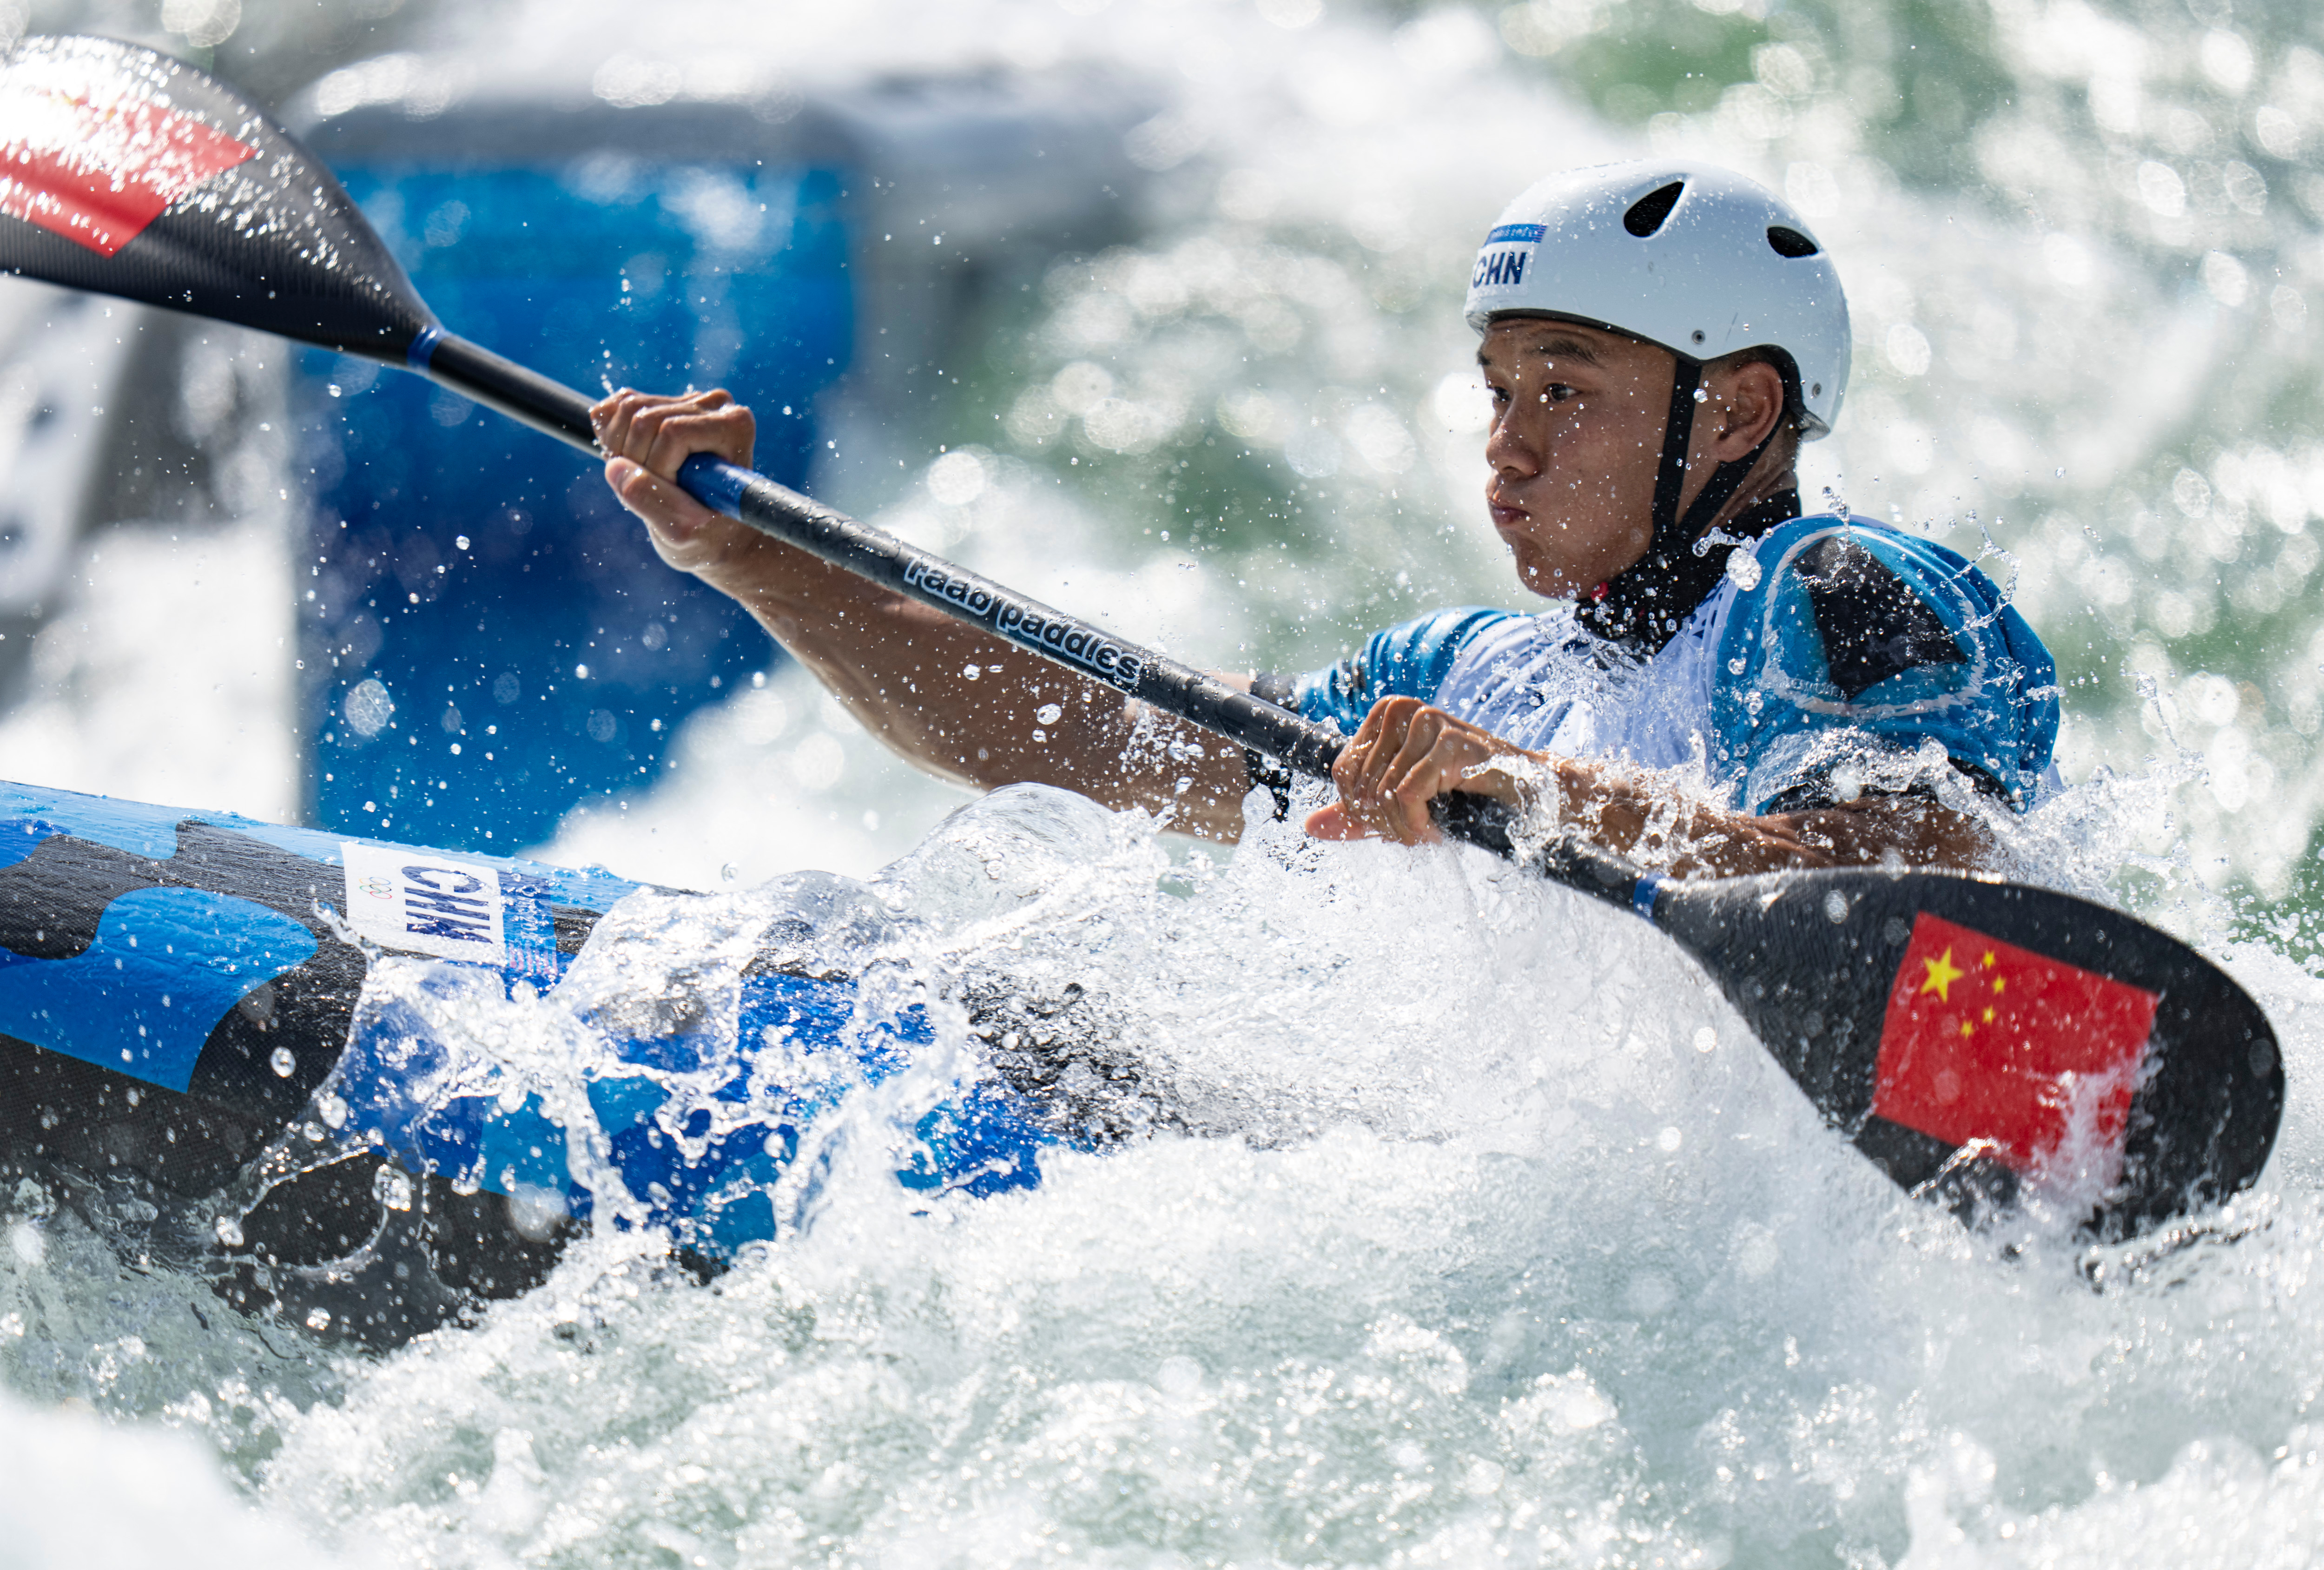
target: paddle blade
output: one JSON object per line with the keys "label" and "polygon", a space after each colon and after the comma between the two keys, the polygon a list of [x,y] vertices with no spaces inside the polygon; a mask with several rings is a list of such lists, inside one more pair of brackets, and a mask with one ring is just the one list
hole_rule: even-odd
{"label": "paddle blade", "polygon": [[226,321],[327,346],[395,362],[433,320],[407,278],[329,171],[240,95],[180,60],[116,41],[68,36],[25,38],[0,63],[0,270]]}
{"label": "paddle blade", "polygon": [[2277,1043],[2259,1006],[2223,972],[2184,944],[2125,914],[2061,893],[1949,873],[1846,870],[1665,884],[1656,891],[1652,919],[1692,953],[1821,1113],[1907,1189],[1934,1185],[1943,1197],[2006,1197],[2023,1178],[2095,1185],[2105,1193],[2089,1224],[2101,1237],[2123,1237],[2231,1195],[2255,1181],[2273,1145],[2285,1091]]}

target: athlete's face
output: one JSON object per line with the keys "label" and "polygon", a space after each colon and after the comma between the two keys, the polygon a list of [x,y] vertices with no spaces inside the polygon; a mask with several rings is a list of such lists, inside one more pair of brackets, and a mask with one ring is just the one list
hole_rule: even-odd
{"label": "athlete's face", "polygon": [[1492,324],[1479,350],[1480,367],[1492,395],[1494,413],[1485,454],[1491,471],[1486,494],[1494,527],[1513,551],[1521,581],[1545,597],[1581,598],[1642,558],[1652,539],[1652,501],[1676,364],[1670,352],[1610,332],[1543,319],[1508,319]]}

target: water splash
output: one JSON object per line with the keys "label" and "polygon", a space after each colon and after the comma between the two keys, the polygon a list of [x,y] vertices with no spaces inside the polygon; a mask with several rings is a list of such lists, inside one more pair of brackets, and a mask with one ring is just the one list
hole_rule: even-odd
{"label": "water splash", "polygon": [[[2307,930],[2236,897],[2296,887],[2316,817],[2311,141],[2323,103],[2296,7],[2144,13],[2012,1],[1940,31],[1923,8],[1643,3],[1385,11],[1076,4],[707,11],[671,18],[670,61],[765,39],[837,69],[1092,60],[1158,76],[1173,91],[1130,151],[1155,178],[1139,244],[1060,265],[985,371],[882,519],[1004,579],[1208,660],[1298,668],[1424,605],[1506,598],[1505,571],[1472,520],[1475,436],[1456,283],[1476,231],[1541,166],[1649,146],[1702,149],[1784,186],[1846,268],[1862,346],[1850,411],[1803,477],[1869,517],[1939,529],[1974,512],[2017,562],[2019,604],[2061,654],[2074,790],[2008,830],[2019,870],[2074,891],[2129,897],[2218,952],[2278,1025],[2292,1094],[2263,1187],[2179,1237],[2091,1257],[2046,1232],[1980,1239],[1902,1197],[1819,1126],[1720,1003],[1647,932],[1465,854],[1314,845],[1266,828],[1227,861],[1174,854],[1140,822],[1016,797],[982,806],[876,879],[956,798],[896,781],[798,689],[756,690],[702,722],[671,790],[576,829],[567,845],[633,872],[844,861],[837,957],[925,985],[932,1043],[795,1211],[796,1228],[706,1288],[638,1235],[585,1237],[541,1289],[383,1361],[334,1366],[280,1328],[235,1320],[197,1283],[123,1266],[72,1216],[11,1213],[46,1242],[0,1258],[0,1365],[15,1391],[187,1427],[217,1447],[271,1525],[400,1563],[1139,1561],[2237,1565],[2300,1555],[2316,1534],[2324,1346],[2308,1302],[2324,1248],[2324,1003]],[[1098,1021],[1058,1072],[1120,1122],[1117,1149],[1060,1158],[1031,1195],[929,1200],[894,1181],[897,1119],[976,1076],[1055,1063],[1057,1042],[972,1030],[971,1002],[1006,984],[1043,1030]],[[795,883],[656,906],[670,975],[809,889]],[[464,23],[531,58],[612,48],[568,10],[507,8]],[[6,1509],[13,1523],[100,1514],[126,1450]],[[466,1018],[480,1048],[551,1042],[562,1002],[494,1002]],[[641,964],[595,999],[659,1009],[662,973]],[[688,79],[628,62],[607,91]]]}

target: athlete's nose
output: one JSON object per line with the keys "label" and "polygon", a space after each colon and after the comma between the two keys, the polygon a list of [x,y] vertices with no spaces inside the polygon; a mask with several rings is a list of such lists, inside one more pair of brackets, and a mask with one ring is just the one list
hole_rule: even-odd
{"label": "athlete's nose", "polygon": [[1486,461],[1497,476],[1517,479],[1529,478],[1540,472],[1543,466],[1535,439],[1515,428],[1518,424],[1511,416],[1517,411],[1512,408],[1499,413],[1489,429],[1485,452]]}

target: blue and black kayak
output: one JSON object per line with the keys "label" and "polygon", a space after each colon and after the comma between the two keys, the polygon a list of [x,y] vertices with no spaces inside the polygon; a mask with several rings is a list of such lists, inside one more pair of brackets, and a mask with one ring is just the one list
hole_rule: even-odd
{"label": "blue and black kayak", "polygon": [[[227,1299],[337,1338],[386,1346],[541,1281],[579,1228],[652,1230],[705,1275],[806,1216],[834,1170],[891,1172],[911,1190],[987,1195],[1038,1183],[1044,1154],[1188,1121],[1102,1000],[1065,984],[1056,997],[956,956],[934,965],[865,906],[722,902],[584,872],[0,784],[0,1175],[34,1180],[103,1229],[126,1254],[208,1275]],[[2258,1178],[2280,1122],[2285,1080],[2273,1030],[2249,994],[2186,945],[2117,912],[2053,891],[1955,874],[1838,871],[1672,883],[1593,852],[1572,875],[1646,913],[1705,966],[1766,1051],[1835,1129],[1905,1189],[1978,1224],[2015,1210],[2029,1177],[2049,1213],[2098,1242],[2122,1241],[2217,1205]]]}
{"label": "blue and black kayak", "polygon": [[[466,989],[494,1001],[539,997],[559,985],[606,913],[642,886],[601,873],[427,849],[26,786],[0,784],[0,1169],[36,1180],[138,1254],[206,1275],[237,1307],[283,1314],[330,1339],[388,1346],[541,1281],[569,1239],[594,1217],[667,1232],[687,1266],[706,1273],[779,1231],[779,1208],[831,1153],[816,1131],[852,1094],[893,1081],[934,1037],[927,1009],[916,1001],[867,1007],[852,975],[774,934],[742,965],[714,1023],[685,1016],[614,1023],[560,1092],[493,1062],[430,1006]],[[1109,1138],[1103,1123],[1044,1093],[1054,1075],[1033,1052],[994,1053],[1003,1067],[908,1113],[894,1169],[908,1188],[987,1194],[1038,1183],[1043,1150]],[[1074,1002],[1044,1003],[963,999],[986,1038],[1020,1043],[991,1011],[1056,1018]],[[364,988],[373,968],[397,956],[422,959],[400,986]]]}

